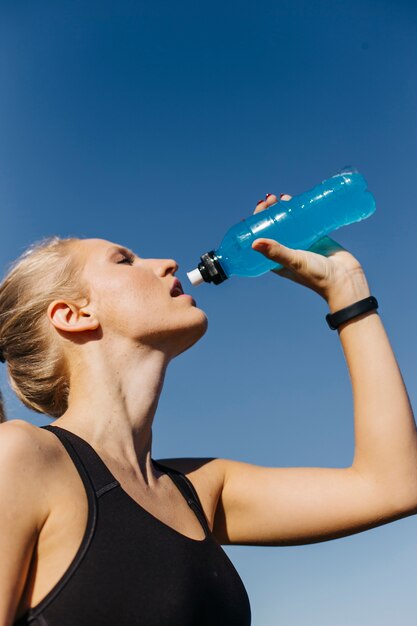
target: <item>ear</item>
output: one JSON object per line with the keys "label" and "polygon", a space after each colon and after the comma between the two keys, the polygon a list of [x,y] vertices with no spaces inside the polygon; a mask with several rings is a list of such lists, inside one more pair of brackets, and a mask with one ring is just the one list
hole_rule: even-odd
{"label": "ear", "polygon": [[49,306],[47,311],[48,317],[53,326],[61,331],[70,332],[79,332],[96,330],[99,326],[99,321],[92,311],[85,307],[81,308],[74,303],[62,301],[54,301]]}

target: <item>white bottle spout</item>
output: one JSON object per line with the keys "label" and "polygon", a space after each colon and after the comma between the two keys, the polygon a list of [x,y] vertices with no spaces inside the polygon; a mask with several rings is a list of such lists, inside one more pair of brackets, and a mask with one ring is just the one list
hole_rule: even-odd
{"label": "white bottle spout", "polygon": [[195,269],[187,273],[187,276],[193,286],[197,286],[204,282],[204,280],[200,271],[197,267]]}

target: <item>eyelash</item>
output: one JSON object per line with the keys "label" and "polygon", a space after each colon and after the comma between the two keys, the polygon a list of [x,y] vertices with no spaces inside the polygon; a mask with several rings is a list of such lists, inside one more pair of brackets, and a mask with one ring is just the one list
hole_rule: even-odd
{"label": "eyelash", "polygon": [[133,265],[134,261],[134,257],[133,255],[129,256],[131,255],[127,256],[124,256],[122,260],[118,261],[117,264],[125,264],[126,262],[130,265]]}

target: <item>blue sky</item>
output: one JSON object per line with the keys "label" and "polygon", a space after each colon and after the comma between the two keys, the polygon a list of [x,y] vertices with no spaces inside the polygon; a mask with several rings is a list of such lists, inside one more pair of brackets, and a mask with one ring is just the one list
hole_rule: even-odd
{"label": "blue sky", "polygon": [[[186,272],[194,267],[202,253],[218,245],[227,228],[250,213],[265,193],[300,193],[350,163],[367,177],[378,206],[370,220],[339,230],[334,238],[356,255],[364,267],[413,403],[416,399],[416,290],[415,286],[417,90],[417,5],[411,1],[266,0],[221,2],[99,0],[61,2],[0,0],[0,208],[2,219],[0,262],[2,269],[31,242],[50,234],[103,237],[131,247],[141,256],[175,257],[179,264],[178,276],[186,286]],[[171,364],[156,419],[154,456],[222,456],[270,466],[343,466],[351,463],[353,447],[351,387],[339,340],[325,325],[326,304],[314,293],[269,273],[257,279],[234,278],[219,286],[188,287],[209,317],[209,330],[200,343]],[[417,558],[416,519],[412,517],[369,532],[324,544],[286,548],[227,548],[246,585],[252,604],[254,626],[369,626],[414,625],[415,562]],[[24,409],[7,387],[4,369],[0,380],[10,418],[23,418],[41,425],[49,420]]]}

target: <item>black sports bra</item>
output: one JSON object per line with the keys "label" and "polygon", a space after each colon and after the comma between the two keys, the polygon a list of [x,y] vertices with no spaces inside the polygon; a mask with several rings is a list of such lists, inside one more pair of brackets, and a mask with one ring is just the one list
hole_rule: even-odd
{"label": "black sports bra", "polygon": [[155,462],[158,467],[169,475],[196,515],[205,533],[204,540],[196,540],[181,534],[146,511],[127,494],[91,446],[78,436],[57,426],[43,426],[59,438],[75,465],[83,482],[88,500],[88,516],[86,529],[80,546],[71,564],[60,580],[41,602],[16,621],[14,626],[153,626],[249,626],[251,620],[249,600],[241,579],[227,556],[209,529],[199,498],[190,481],[182,474]]}

